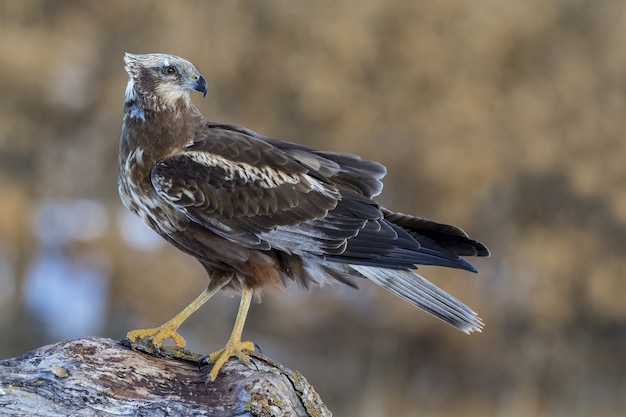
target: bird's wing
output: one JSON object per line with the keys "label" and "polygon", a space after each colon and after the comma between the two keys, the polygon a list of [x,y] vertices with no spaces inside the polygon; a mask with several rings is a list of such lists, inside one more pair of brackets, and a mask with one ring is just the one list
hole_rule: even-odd
{"label": "bird's wing", "polygon": [[[227,239],[260,249],[276,248],[294,253],[310,253],[315,254],[342,253],[347,239],[356,235],[370,218],[382,218],[382,214],[375,203],[353,190],[368,187],[355,180],[351,186],[333,182],[324,171],[338,162],[311,155],[309,159],[321,167],[317,171],[304,161],[243,130],[208,127],[185,151],[160,161],[152,171],[152,183],[158,194],[191,220]],[[337,166],[336,177],[345,176]],[[338,187],[345,188],[344,196]],[[354,164],[361,160],[354,157]],[[301,150],[302,156],[308,156]]]}
{"label": "bird's wing", "polygon": [[363,159],[355,155],[315,150],[306,146],[269,137],[260,135],[250,130],[237,126],[210,122],[208,126],[213,130],[236,132],[269,144],[275,149],[288,156],[309,169],[313,170],[335,184],[351,189],[357,193],[371,198],[382,192],[383,184],[381,180],[386,174],[386,167],[377,162]]}
{"label": "bird's wing", "polygon": [[473,266],[459,256],[469,254],[447,246],[446,242],[454,242],[457,246],[471,242],[460,229],[390,212],[382,208],[369,197],[380,191],[384,167],[376,162],[364,161],[357,156],[320,152],[298,145],[260,136],[245,129],[227,125],[209,124],[189,147],[181,153],[159,162],[152,172],[152,182],[159,195],[195,222],[225,238],[258,249],[276,249],[300,255],[318,255],[335,262],[396,269],[414,269],[416,264],[437,265],[476,271]]}

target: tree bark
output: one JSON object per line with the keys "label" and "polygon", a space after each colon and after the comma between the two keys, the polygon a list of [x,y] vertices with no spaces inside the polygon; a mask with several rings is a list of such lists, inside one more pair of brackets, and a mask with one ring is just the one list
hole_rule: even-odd
{"label": "tree bark", "polygon": [[206,382],[211,365],[201,363],[199,355],[183,350],[164,349],[158,356],[132,350],[125,343],[102,338],[91,337],[65,341],[36,349],[18,358],[0,361],[0,416],[212,416],[216,417],[245,416],[332,416],[315,391],[299,373],[290,370],[255,352],[251,356],[251,363],[247,364],[237,360],[231,360],[224,366],[215,382]]}

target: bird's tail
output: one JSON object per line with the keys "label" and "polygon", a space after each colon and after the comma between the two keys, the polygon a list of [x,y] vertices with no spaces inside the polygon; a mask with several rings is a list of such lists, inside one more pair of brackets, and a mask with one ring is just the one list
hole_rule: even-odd
{"label": "bird's tail", "polygon": [[468,307],[412,270],[405,270],[391,269],[351,264],[351,268],[370,280],[413,305],[446,322],[467,334],[477,331],[481,332],[483,323],[476,313]]}

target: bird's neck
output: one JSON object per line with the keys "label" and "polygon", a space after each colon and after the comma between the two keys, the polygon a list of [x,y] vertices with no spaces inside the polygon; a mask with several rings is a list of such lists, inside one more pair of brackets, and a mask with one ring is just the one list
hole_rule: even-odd
{"label": "bird's neck", "polygon": [[120,145],[121,154],[127,156],[138,149],[142,151],[143,162],[148,166],[168,157],[192,143],[199,129],[207,121],[189,99],[187,104],[182,102],[172,105],[160,104],[155,97],[139,93],[131,80],[127,86],[124,108],[124,131]]}

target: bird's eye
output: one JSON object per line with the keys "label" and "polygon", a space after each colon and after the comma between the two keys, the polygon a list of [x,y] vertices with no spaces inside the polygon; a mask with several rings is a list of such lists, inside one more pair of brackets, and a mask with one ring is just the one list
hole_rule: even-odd
{"label": "bird's eye", "polygon": [[164,75],[173,75],[177,73],[177,69],[173,66],[167,66],[163,67],[162,71]]}

